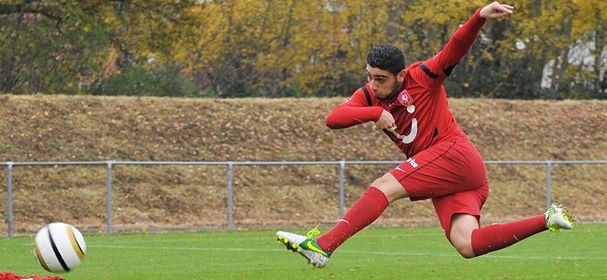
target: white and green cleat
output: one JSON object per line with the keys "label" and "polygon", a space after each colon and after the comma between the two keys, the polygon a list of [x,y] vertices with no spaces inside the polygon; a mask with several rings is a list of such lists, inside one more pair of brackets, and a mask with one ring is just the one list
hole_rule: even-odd
{"label": "white and green cleat", "polygon": [[313,237],[319,234],[318,226],[309,231],[306,236],[280,231],[276,232],[277,240],[284,244],[287,249],[300,254],[307,259],[309,263],[318,268],[325,267],[329,261],[331,254],[326,252],[321,248]]}
{"label": "white and green cleat", "polygon": [[573,228],[575,223],[575,218],[570,214],[566,208],[562,207],[563,206],[554,202],[549,209],[545,212],[546,226],[551,232],[559,231],[560,229],[564,229],[568,230]]}

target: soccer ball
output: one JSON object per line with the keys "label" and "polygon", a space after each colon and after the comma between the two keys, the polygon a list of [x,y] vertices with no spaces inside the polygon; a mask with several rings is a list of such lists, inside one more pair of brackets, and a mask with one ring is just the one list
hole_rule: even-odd
{"label": "soccer ball", "polygon": [[41,229],[36,235],[33,249],[35,257],[43,268],[48,271],[57,273],[64,272],[68,272],[80,264],[84,257],[86,252],[86,244],[83,235],[74,227],[68,224],[58,222],[49,224]]}

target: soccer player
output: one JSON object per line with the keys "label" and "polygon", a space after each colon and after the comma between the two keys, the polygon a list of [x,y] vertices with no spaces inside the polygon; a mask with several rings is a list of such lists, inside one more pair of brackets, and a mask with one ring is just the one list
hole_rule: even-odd
{"label": "soccer player", "polygon": [[332,229],[317,239],[313,238],[320,233],[316,227],[305,236],[281,231],[276,233],[278,239],[291,250],[300,253],[315,267],[324,267],[335,250],[350,237],[377,219],[392,202],[405,198],[412,200],[431,199],[446,237],[463,257],[470,258],[507,247],[525,238],[548,229],[552,231],[573,228],[574,219],[562,205],[554,204],[543,214],[513,222],[480,227],[480,210],[488,196],[488,181],[483,160],[477,150],[454,119],[449,109],[443,82],[472,45],[486,20],[501,18],[512,13],[514,7],[494,2],[478,10],[463,26],[458,29],[440,52],[427,60],[406,67],[404,53],[394,46],[384,45],[373,48],[368,54],[366,69],[369,83],[356,91],[349,100],[333,109],[326,118],[326,125],[333,129],[340,129],[371,121],[391,139],[405,155],[407,160],[373,182],[365,193],[354,204]]}

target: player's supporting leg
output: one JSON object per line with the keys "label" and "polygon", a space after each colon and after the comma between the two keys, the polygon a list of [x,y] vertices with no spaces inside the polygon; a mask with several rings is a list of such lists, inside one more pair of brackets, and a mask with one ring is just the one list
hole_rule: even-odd
{"label": "player's supporting leg", "polygon": [[323,267],[328,263],[331,253],[348,239],[362,229],[369,225],[379,217],[389,205],[393,201],[398,199],[407,197],[407,193],[400,183],[389,172],[387,174],[373,182],[373,183],[360,199],[356,201],[353,205],[331,230],[316,240],[312,237],[318,233],[317,228],[310,231],[307,236],[304,236],[292,233],[280,231],[276,233],[278,240],[285,244],[287,248],[302,255],[312,264],[317,267]]}
{"label": "player's supporting leg", "polygon": [[528,237],[548,229],[555,231],[561,229],[572,229],[574,222],[574,218],[568,213],[566,209],[557,204],[553,204],[549,210],[544,214],[513,222],[501,224],[494,224],[486,227],[478,228],[477,217],[465,214],[457,214],[453,216],[451,232],[451,242],[461,255],[467,258],[475,257],[510,246]]}

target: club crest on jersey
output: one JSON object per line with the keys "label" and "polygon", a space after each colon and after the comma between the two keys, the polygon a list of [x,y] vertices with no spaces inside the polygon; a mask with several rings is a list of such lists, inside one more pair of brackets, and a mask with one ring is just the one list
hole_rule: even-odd
{"label": "club crest on jersey", "polygon": [[413,104],[413,100],[411,96],[408,93],[406,89],[402,91],[399,94],[397,99],[399,103],[403,106],[407,107]]}

